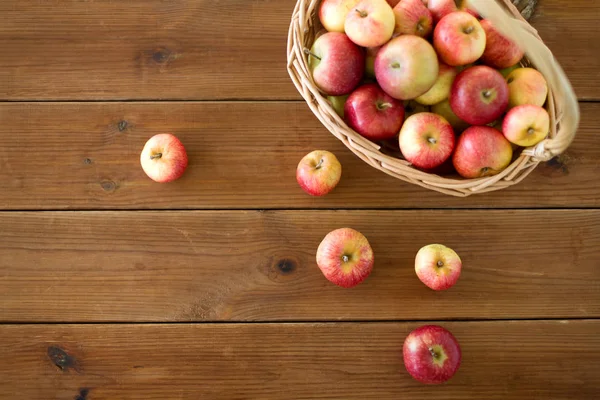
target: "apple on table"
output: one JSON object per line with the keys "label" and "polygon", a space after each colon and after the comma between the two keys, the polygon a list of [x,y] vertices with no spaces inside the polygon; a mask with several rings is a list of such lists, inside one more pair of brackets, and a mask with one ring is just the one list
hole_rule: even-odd
{"label": "apple on table", "polygon": [[473,63],[479,59],[483,54],[486,46],[486,34],[478,20],[472,15],[466,12],[458,11],[446,15],[439,21],[435,28],[433,41],[435,49],[443,62],[451,66],[459,66]]}
{"label": "apple on table", "polygon": [[304,156],[297,166],[296,177],[298,183],[303,190],[310,195],[315,196],[323,196],[331,192],[337,185],[341,179],[342,167],[338,159],[333,153],[323,150],[315,150]]}
{"label": "apple on table", "polygon": [[438,167],[450,158],[455,146],[455,136],[452,127],[442,116],[432,113],[425,112],[412,115],[405,121],[400,132],[399,139],[399,146],[402,154],[406,160],[416,167],[425,170],[430,170]]}
{"label": "apple on table", "polygon": [[395,23],[395,17],[392,7],[384,0],[362,0],[353,7],[346,17],[344,29],[349,38],[358,45],[364,47],[375,47],[380,46],[388,42],[394,33]]}
{"label": "apple on table", "polygon": [[439,244],[431,244],[421,248],[418,252],[415,259],[415,270],[418,277],[425,285],[432,289],[437,291],[446,290],[455,285],[460,276],[462,268],[462,261],[456,252],[452,249],[446,246]]}
{"label": "apple on table", "polygon": [[186,151],[180,140],[172,134],[166,133],[164,134],[158,134],[150,138],[145,144],[140,156],[140,161],[142,168],[149,178],[160,183],[165,183],[173,181],[182,176],[188,165],[188,159]]}
{"label": "apple on table", "polygon": [[459,138],[453,156],[453,164],[457,172],[464,178],[476,178],[496,175],[508,167],[512,161],[513,149],[510,143],[501,132],[494,128],[486,126],[472,126],[463,132]]}

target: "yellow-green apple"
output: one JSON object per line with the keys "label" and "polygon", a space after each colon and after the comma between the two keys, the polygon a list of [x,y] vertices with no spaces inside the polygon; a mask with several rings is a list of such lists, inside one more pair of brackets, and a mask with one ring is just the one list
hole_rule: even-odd
{"label": "yellow-green apple", "polygon": [[350,93],[360,82],[364,75],[365,63],[365,58],[364,51],[357,46],[350,40],[346,34],[337,32],[328,32],[317,39],[314,43],[311,50],[308,55],[309,59],[309,67],[312,73],[314,82],[322,92],[328,95],[338,96]]}
{"label": "yellow-green apple", "polygon": [[438,77],[439,67],[437,56],[432,46],[423,38],[413,35],[401,35],[393,39],[380,49],[375,60],[375,73],[377,81],[384,91],[391,96],[400,100],[408,100],[413,99],[427,92],[434,84]]}
{"label": "yellow-green apple", "polygon": [[515,70],[519,68],[520,68],[520,64],[515,64],[515,65],[499,70],[500,73],[506,78]]}
{"label": "yellow-green apple", "polygon": [[406,337],[403,347],[403,358],[406,369],[411,376],[418,381],[425,384],[440,384],[447,381],[455,375],[459,368],[461,363],[461,350],[458,342],[454,336],[446,329],[440,326],[434,325],[425,325],[414,330]]}
{"label": "yellow-green apple", "polygon": [[508,104],[509,91],[507,83],[499,72],[491,67],[480,65],[465,70],[459,74],[454,81],[451,90],[449,98],[450,104],[452,109],[457,116],[471,125],[485,125],[492,122],[497,119],[506,111]]}
{"label": "yellow-green apple", "polygon": [[418,113],[407,118],[400,131],[399,140],[399,147],[405,159],[417,168],[428,170],[436,168],[443,164],[451,155],[455,145],[455,136],[452,127],[442,116],[432,113]]}
{"label": "yellow-green apple", "polygon": [[381,46],[390,40],[394,32],[395,22],[395,17],[392,7],[384,0],[363,0],[356,4],[353,8],[347,15],[345,23],[345,32],[352,41],[358,45],[364,47],[374,47]]}
{"label": "yellow-green apple", "polygon": [[422,0],[402,0],[393,9],[395,17],[395,26],[394,33],[399,34],[410,34],[422,37],[426,37],[433,31],[433,19],[431,13],[423,3]]}
{"label": "yellow-green apple", "polygon": [[456,252],[450,248],[440,244],[431,244],[421,248],[417,253],[415,260],[415,271],[419,279],[428,287],[436,291],[448,289],[456,284],[460,276],[462,267],[462,261]]}
{"label": "yellow-green apple", "polygon": [[366,61],[365,74],[366,76],[371,78],[375,78],[375,72],[374,65],[376,56],[378,52],[381,47],[380,46],[378,47],[372,47],[366,48]]}
{"label": "yellow-green apple", "polygon": [[436,104],[431,107],[431,111],[444,117],[450,124],[453,128],[455,133],[458,134],[462,132],[470,126],[470,125],[458,117],[452,110],[448,99]]}
{"label": "yellow-green apple", "polygon": [[545,139],[549,132],[550,126],[550,120],[548,112],[541,106],[529,105],[521,105],[513,108],[508,112],[503,121],[502,130],[503,134],[510,142],[520,146],[526,147],[534,145]]}
{"label": "yellow-green apple", "polygon": [[425,105],[434,105],[448,98],[450,94],[451,87],[458,73],[457,69],[442,63],[440,63],[438,77],[431,89],[424,94],[414,99],[419,103]]}
{"label": "yellow-green apple", "polygon": [[486,46],[481,59],[485,64],[494,68],[501,69],[507,68],[516,64],[523,58],[524,52],[519,45],[505,36],[494,26],[490,20],[484,19],[479,22],[486,34]]}
{"label": "yellow-green apple", "polygon": [[472,15],[466,12],[459,11],[448,14],[439,21],[435,28],[433,41],[435,49],[442,60],[447,64],[453,66],[459,66],[472,63],[479,59],[483,54],[486,46],[486,37],[485,32],[477,19]]}
{"label": "yellow-green apple", "polygon": [[529,104],[543,106],[546,101],[548,93],[548,88],[546,80],[540,72],[532,68],[519,68],[510,73],[507,79],[509,90],[509,107],[514,107],[520,105]]}
{"label": "yellow-green apple", "polygon": [[393,98],[387,94],[375,83],[362,85],[351,93],[346,102],[344,111],[345,119],[349,126],[364,137],[374,141],[384,140],[392,138],[398,134],[404,120],[405,110],[402,102]]}
{"label": "yellow-green apple", "polygon": [[371,247],[367,239],[362,233],[350,228],[341,228],[328,233],[319,245],[316,256],[316,262],[325,277],[331,282],[341,287],[348,288],[354,287],[362,282],[368,277],[372,270],[374,265],[374,255]]}
{"label": "yellow-green apple", "polygon": [[323,26],[327,31],[334,32],[344,32],[344,27],[347,14],[349,13],[360,0],[322,0],[319,10],[319,18]]}
{"label": "yellow-green apple", "polygon": [[453,157],[453,164],[457,172],[464,178],[476,178],[496,175],[508,167],[512,159],[513,150],[511,144],[499,130],[486,126],[472,126],[464,131],[458,140]]}
{"label": "yellow-green apple", "polygon": [[345,103],[349,95],[344,95],[340,96],[329,96],[327,97],[331,104],[335,112],[343,119],[344,117],[344,109]]}
{"label": "yellow-green apple", "polygon": [[340,181],[342,170],[341,164],[333,153],[323,150],[315,150],[303,157],[297,166],[296,177],[298,183],[305,192],[312,196],[324,196],[333,190]]}
{"label": "yellow-green apple", "polygon": [[145,144],[140,156],[140,161],[142,168],[148,177],[157,182],[162,183],[170,182],[179,178],[184,172],[188,165],[188,159],[186,151],[180,140],[172,134],[168,133],[164,134],[158,134],[150,138]]}

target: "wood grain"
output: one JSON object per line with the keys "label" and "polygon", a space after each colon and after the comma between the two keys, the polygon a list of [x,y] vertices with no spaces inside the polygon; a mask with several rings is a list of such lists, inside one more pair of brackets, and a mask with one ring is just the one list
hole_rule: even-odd
{"label": "wood grain", "polygon": [[[394,179],[368,166],[326,130],[302,102],[136,103],[0,103],[0,181],[4,184],[0,196],[0,209],[131,209],[316,208],[352,208],[575,207],[600,207],[600,185],[597,178],[600,173],[600,143],[597,139],[597,128],[600,124],[600,104],[581,103],[583,118],[578,135],[566,154],[540,167],[523,182],[507,190],[466,198],[453,198]],[[156,184],[145,175],[139,164],[139,155],[146,140],[156,133],[173,132],[182,140],[189,154],[190,166],[181,180],[167,185]],[[325,149],[335,152],[343,166],[342,180],[334,192],[323,198],[311,198],[301,190],[295,179],[296,165],[303,156],[314,149]]]}
{"label": "wood grain", "polygon": [[[300,99],[287,74],[285,52],[288,28],[295,0],[229,0],[216,2],[209,0],[76,1],[3,0],[0,4],[0,46],[3,50],[0,60],[0,100],[62,99]],[[600,14],[600,3],[587,0],[543,0],[538,6],[532,22],[563,66],[581,99],[600,99],[600,79],[596,79],[600,68],[600,29],[595,16]]]}
{"label": "wood grain", "polygon": [[[143,321],[291,321],[561,318],[600,318],[600,270],[597,263],[600,250],[600,211],[484,211],[232,211],[86,212],[0,213],[0,321],[24,322]],[[326,281],[316,265],[315,254],[320,241],[330,230],[348,226],[360,231],[368,238],[375,252],[375,269],[367,281],[352,290],[344,290]],[[432,243],[443,243],[457,250],[465,266],[458,284],[447,292],[433,292],[420,283],[414,272],[414,257],[420,247]]]}
{"label": "wood grain", "polygon": [[136,399],[152,400],[173,399],[395,399],[485,400],[588,400],[596,398],[600,390],[600,370],[594,367],[600,363],[600,321],[505,321],[485,322],[444,323],[460,343],[463,355],[460,369],[451,381],[441,386],[427,386],[416,382],[405,372],[400,350],[406,336],[418,324],[388,323],[362,324],[351,323],[307,324],[123,325],[4,326],[0,328],[0,355],[5,362],[0,364],[0,390],[6,398],[37,400],[68,400],[84,398],[91,400]]}

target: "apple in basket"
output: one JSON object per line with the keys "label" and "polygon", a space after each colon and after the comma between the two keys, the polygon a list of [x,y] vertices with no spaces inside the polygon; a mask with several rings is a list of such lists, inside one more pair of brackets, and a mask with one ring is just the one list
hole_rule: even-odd
{"label": "apple in basket", "polygon": [[544,108],[534,105],[521,105],[511,109],[504,118],[502,127],[502,131],[504,135],[510,142],[523,147],[533,146],[543,140],[548,135],[550,127],[550,120],[548,112]]}
{"label": "apple in basket", "polygon": [[459,134],[469,127],[470,125],[461,119],[452,111],[449,100],[447,99],[430,107],[431,111],[444,117],[450,124],[454,130],[455,134]]}
{"label": "apple in basket", "polygon": [[365,58],[364,51],[354,44],[344,33],[334,32],[328,32],[316,39],[308,55],[309,61],[309,66],[315,83],[319,89],[328,95],[338,96],[350,93],[360,82],[363,78],[365,66]]}
{"label": "apple in basket", "polygon": [[508,167],[512,159],[513,150],[511,144],[500,131],[491,127],[483,126],[472,126],[463,132],[461,136],[459,137],[453,157],[453,164],[457,172],[464,178],[476,178],[496,175]]}
{"label": "apple in basket", "polygon": [[384,91],[391,96],[400,100],[410,100],[422,95],[432,88],[438,77],[439,67],[437,56],[432,46],[423,38],[413,35],[401,35],[391,40],[378,51],[375,61],[375,73],[377,81]]}
{"label": "apple in basket", "polygon": [[342,171],[342,166],[334,154],[328,151],[320,150],[315,150],[303,157],[297,167],[296,175],[297,181],[301,188],[307,193],[313,196],[323,196],[329,193],[336,187],[340,180]]}
{"label": "apple in basket", "polygon": [[424,4],[422,0],[402,0],[393,9],[395,16],[395,26],[394,33],[401,34],[410,34],[425,37],[429,36],[433,29],[433,19],[431,13]]}
{"label": "apple in basket", "polygon": [[445,290],[455,285],[460,276],[462,267],[462,261],[456,252],[450,248],[440,244],[431,244],[421,248],[418,252],[415,259],[415,270],[418,277],[425,285],[434,290]]}
{"label": "apple in basket", "polygon": [[415,99],[419,103],[425,105],[434,105],[448,98],[450,94],[451,87],[458,73],[457,68],[446,65],[447,64],[440,63],[438,77],[436,81],[430,90]]}
{"label": "apple in basket", "polygon": [[384,0],[363,0],[354,6],[347,16],[345,23],[345,32],[352,41],[358,45],[364,47],[375,47],[380,46],[389,41],[393,34],[395,25],[395,17],[391,6]]}
{"label": "apple in basket", "polygon": [[509,91],[509,107],[514,107],[519,105],[530,104],[539,106],[543,106],[546,101],[548,93],[548,88],[547,83],[543,75],[538,71],[532,68],[517,68],[507,76],[507,80]]}
{"label": "apple in basket", "polygon": [[458,342],[454,336],[446,329],[440,326],[434,325],[425,325],[414,330],[406,337],[403,347],[403,358],[406,369],[413,378],[425,384],[440,384],[449,380],[458,371],[461,361],[461,350]]}
{"label": "apple in basket", "polygon": [[372,47],[366,48],[366,59],[365,74],[366,76],[371,78],[375,78],[375,74],[374,65],[376,56],[378,52],[381,47],[379,46],[377,47]]}
{"label": "apple in basket", "polygon": [[331,282],[341,287],[350,288],[355,286],[362,282],[368,277],[372,270],[374,265],[374,255],[371,247],[367,239],[362,233],[350,228],[341,228],[328,233],[319,245],[316,256],[316,262],[325,277]]}
{"label": "apple in basket", "polygon": [[451,66],[460,66],[469,64],[475,62],[483,55],[486,44],[486,37],[485,32],[477,19],[472,15],[466,12],[459,11],[448,14],[440,20],[435,28],[433,42],[436,50],[442,61]]}
{"label": "apple in basket", "polygon": [[330,32],[344,32],[344,26],[346,18],[348,14],[360,0],[323,0],[319,9],[319,18],[324,28]]}
{"label": "apple in basket", "polygon": [[430,170],[438,167],[444,163],[450,157],[455,146],[455,136],[452,127],[442,116],[432,113],[425,112],[412,115],[405,121],[400,132],[399,139],[399,145],[402,154],[408,162],[421,169]]}
{"label": "apple in basket", "polygon": [[498,69],[502,69],[510,67],[518,63],[523,58],[524,53],[520,46],[499,32],[493,25],[491,21],[486,19],[479,21],[486,34],[486,46],[481,60],[487,65]]}
{"label": "apple in basket", "polygon": [[491,67],[480,65],[465,70],[458,75],[453,83],[449,99],[451,107],[455,114],[463,120],[472,125],[486,125],[496,120],[505,112],[508,105],[508,100],[509,92],[507,83],[499,72]]}
{"label": "apple in basket", "polygon": [[423,0],[432,14],[435,25],[445,16],[453,12],[459,11],[463,11],[467,12],[476,17],[478,16],[477,13],[468,6],[468,0]]}
{"label": "apple in basket", "polygon": [[162,183],[170,182],[175,180],[182,176],[188,165],[188,159],[186,151],[180,140],[172,134],[157,134],[149,139],[145,144],[140,156],[140,161],[142,168],[149,178],[157,182]]}
{"label": "apple in basket", "polygon": [[393,98],[385,93],[376,83],[362,85],[353,92],[346,101],[344,111],[345,119],[349,126],[365,138],[375,141],[390,139],[396,136],[399,132],[404,120],[405,110],[402,102]]}

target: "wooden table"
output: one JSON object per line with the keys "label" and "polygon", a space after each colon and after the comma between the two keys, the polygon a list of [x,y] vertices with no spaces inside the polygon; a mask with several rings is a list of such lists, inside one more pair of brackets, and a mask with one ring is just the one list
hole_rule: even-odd
{"label": "wooden table", "polygon": [[[600,2],[584,0],[540,0],[532,22],[563,65],[581,101],[582,121],[576,140],[566,154],[538,167],[523,183],[503,191],[462,199],[449,197],[400,182],[365,165],[322,127],[300,98],[287,75],[285,47],[288,24],[295,0],[46,0],[4,0],[0,2],[0,316],[0,398],[5,399],[457,399],[600,399],[600,34]],[[421,386],[405,373],[400,351],[404,339],[411,329],[429,322],[441,323],[454,333],[464,349],[461,370],[447,385]],[[374,273],[363,285],[351,290],[339,289],[325,280],[315,264],[315,250],[326,232],[344,226],[354,227],[369,237],[377,257]],[[139,152],[150,135],[173,131],[187,147],[191,165],[181,181],[163,185],[151,182],[139,166]],[[417,281],[412,264],[419,247],[437,241],[457,249],[466,265],[459,284],[447,293],[432,292]],[[317,147],[336,152],[344,167],[343,179],[335,192],[325,198],[313,199],[301,192],[294,177],[298,160]]]}

